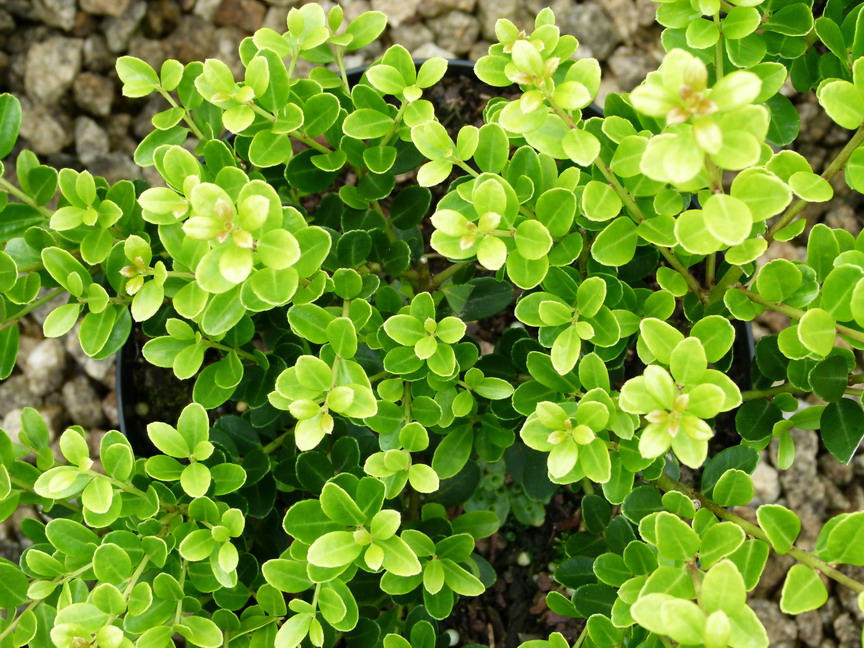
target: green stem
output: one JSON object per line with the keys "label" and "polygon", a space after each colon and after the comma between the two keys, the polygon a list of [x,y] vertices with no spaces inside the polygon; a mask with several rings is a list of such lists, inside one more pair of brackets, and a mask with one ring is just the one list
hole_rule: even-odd
{"label": "green stem", "polygon": [[[861,126],[846,145],[823,172],[821,177],[830,182],[837,173],[844,168],[853,152],[864,142],[864,126]],[[797,199],[771,227],[765,235],[765,238],[770,245],[777,233],[792,222],[804,209],[810,203],[802,199]],[[721,299],[727,290],[737,282],[743,274],[743,269],[739,266],[731,266],[711,292],[708,299],[709,305]]]}
{"label": "green stem", "polygon": [[429,290],[434,290],[441,286],[446,280],[450,278],[464,268],[470,265],[473,262],[459,262],[461,263],[456,263],[441,271],[433,277],[429,285]]}
{"label": "green stem", "polygon": [[[289,136],[318,151],[324,154],[328,154],[333,151],[322,144],[300,132],[296,131],[292,131]],[[275,122],[276,118],[273,114],[264,109],[253,102],[247,104],[255,112],[271,122]]]}
{"label": "green stem", "polygon": [[[742,287],[737,289],[749,298],[753,302],[780,313],[789,317],[795,320],[800,320],[806,312],[802,310],[780,303],[767,300],[755,293]],[[839,324],[835,324],[835,328],[840,334],[857,341],[864,343],[864,332],[859,331]]]}
{"label": "green stem", "polygon": [[[693,488],[676,480],[663,473],[653,484],[661,490],[666,492],[674,490],[696,499],[706,508],[719,518],[736,524],[746,533],[753,538],[761,540],[771,546],[771,543],[766,533],[758,526],[729,511]],[[813,554],[798,548],[793,545],[788,554],[800,562],[858,593],[864,592],[864,584],[846,575]]]}
{"label": "green stem", "polygon": [[347,77],[347,73],[344,62],[344,48],[336,47],[334,50],[334,54],[341,78],[344,90],[350,95],[350,88]]}
{"label": "green stem", "polygon": [[[723,63],[724,50],[723,39],[721,35],[715,44],[715,72],[716,78],[715,83],[721,79],[724,75],[724,61]],[[720,17],[719,12],[713,15],[713,20],[716,26],[720,29]]]}
{"label": "green stem", "polygon": [[0,177],[0,186],[12,195],[19,199],[20,201],[37,210],[45,217],[50,219],[54,213],[51,210],[39,204],[32,198],[17,187],[2,177]]}
{"label": "green stem", "polygon": [[6,320],[0,328],[2,330],[15,323],[26,315],[65,292],[65,288],[59,287],[48,293],[41,298],[29,304],[16,313],[10,318]]}
{"label": "green stem", "polygon": [[237,353],[238,357],[246,359],[257,363],[258,359],[255,355],[234,347],[229,346],[219,343],[204,339],[199,342],[206,346],[228,352],[233,351]]}
{"label": "green stem", "polygon": [[[0,634],[0,642],[11,633],[15,630],[20,620],[25,613],[37,607],[47,599],[32,600]],[[92,562],[65,576],[55,578],[54,581],[57,585],[61,585],[73,579],[89,570],[94,566]]]}
{"label": "green stem", "polygon": [[271,454],[281,447],[288,438],[294,434],[294,428],[292,427],[291,429],[276,437],[273,441],[262,447],[262,451],[266,454]]}
{"label": "green stem", "polygon": [[171,95],[161,87],[158,87],[158,91],[169,103],[173,108],[183,108],[183,120],[189,127],[192,133],[201,141],[208,139],[203,134],[195,123],[191,116],[191,114],[185,107],[181,107],[173,98]]}
{"label": "green stem", "polygon": [[[622,201],[630,217],[638,224],[645,220],[644,214],[634,199],[606,164],[598,157],[594,165],[599,169]],[[679,260],[671,249],[658,246],[658,250],[670,266],[682,276],[691,291],[698,295],[702,295],[702,287],[696,279]]]}
{"label": "green stem", "polygon": [[741,392],[743,401],[754,400],[771,397],[782,394],[786,394],[803,393],[803,390],[800,389],[791,384],[787,383],[778,386],[760,390],[750,390]]}

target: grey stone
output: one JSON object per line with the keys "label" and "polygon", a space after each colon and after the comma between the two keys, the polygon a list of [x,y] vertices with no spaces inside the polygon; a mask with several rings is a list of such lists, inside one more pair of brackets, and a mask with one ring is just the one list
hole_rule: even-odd
{"label": "grey stone", "polygon": [[193,14],[209,22],[212,22],[215,15],[218,10],[222,0],[197,0],[197,1],[193,10]]}
{"label": "grey stone", "polygon": [[603,61],[611,55],[617,45],[622,41],[615,23],[606,11],[601,7],[595,4],[583,4],[573,5],[567,0],[554,0],[552,7],[558,17],[562,33],[572,34],[580,41],[580,47],[590,49],[591,56]]}
{"label": "grey stone", "polygon": [[472,13],[474,10],[478,0],[426,0],[419,5],[418,12],[422,17],[435,17],[443,13],[453,10],[457,10]]}
{"label": "grey stone", "polygon": [[776,602],[762,599],[756,599],[749,602],[751,607],[762,622],[771,640],[771,646],[777,648],[795,648],[798,631],[794,619],[782,614]]}
{"label": "grey stone", "polygon": [[[57,437],[65,415],[61,407],[54,405],[46,405],[35,408],[46,423],[49,433],[49,439],[53,440]],[[3,418],[1,426],[4,430],[14,442],[18,442],[19,436],[22,429],[22,414],[23,408],[17,408],[7,413]]]}
{"label": "grey stone", "polygon": [[122,13],[106,21],[104,31],[107,47],[112,53],[117,54],[125,52],[133,34],[139,27],[147,11],[147,3],[142,0],[137,1],[125,8]]}
{"label": "grey stone", "polygon": [[96,15],[102,15],[116,17],[121,15],[129,6],[131,0],[79,0],[81,8],[85,12]]}
{"label": "grey stone", "polygon": [[412,23],[410,24],[404,24],[390,30],[390,36],[394,43],[402,45],[413,54],[415,50],[425,44],[433,42],[435,37],[431,29],[422,23]]}
{"label": "grey stone", "polygon": [[148,4],[148,9],[143,22],[142,28],[146,36],[153,38],[162,38],[174,30],[179,22],[181,15],[181,10],[175,0],[152,0]]}
{"label": "grey stone", "polygon": [[81,40],[56,36],[35,44],[30,49],[27,56],[25,76],[25,85],[28,95],[41,103],[48,105],[55,104],[71,86],[81,68],[83,44]]}
{"label": "grey stone", "polygon": [[88,169],[95,175],[104,177],[108,182],[113,184],[122,180],[133,180],[142,177],[141,173],[141,168],[135,164],[132,158],[129,154],[118,151],[114,151],[100,155],[87,163]]}
{"label": "grey stone", "polygon": [[117,396],[115,391],[110,391],[102,400],[102,410],[109,426],[115,427],[119,426],[119,413],[117,403]]}
{"label": "grey stone", "polygon": [[29,405],[34,407],[38,407],[42,405],[43,399],[32,392],[26,377],[22,374],[14,374],[0,384],[0,416],[5,416],[10,412],[24,405]]}
{"label": "grey stone", "polygon": [[833,620],[833,624],[834,631],[838,644],[841,648],[857,648],[861,643],[861,629],[848,613],[842,613]]}
{"label": "grey stone", "polygon": [[239,56],[238,44],[246,35],[245,31],[235,26],[225,26],[217,29],[214,35],[214,39],[210,46],[210,56],[218,59],[222,61],[231,69],[235,79],[242,79],[245,73],[245,69]]}
{"label": "grey stone", "polygon": [[110,144],[107,132],[93,120],[88,117],[81,116],[76,119],[75,126],[75,131],[76,151],[79,158],[84,165],[88,166],[97,158],[108,154]]}
{"label": "grey stone", "polygon": [[11,31],[15,29],[16,25],[14,18],[10,13],[4,10],[0,9],[0,33],[3,33]]}
{"label": "grey stone", "polygon": [[759,464],[753,473],[752,478],[754,486],[754,498],[753,505],[758,505],[776,502],[779,497],[781,492],[778,471],[764,460],[759,462]]}
{"label": "grey stone", "polygon": [[459,55],[467,53],[480,34],[480,23],[473,15],[460,11],[452,11],[441,16],[428,20],[427,24],[436,37],[435,43],[441,48],[455,53]]}
{"label": "grey stone", "polygon": [[21,419],[22,413],[22,409],[16,408],[6,413],[2,421],[2,428],[13,442],[19,442],[19,436],[22,429],[22,424]]}
{"label": "grey stone", "polygon": [[388,18],[388,22],[391,27],[397,27],[415,15],[422,0],[371,0],[371,5],[373,9],[387,14]]}
{"label": "grey stone", "polygon": [[36,7],[31,0],[5,0],[3,7],[7,11],[11,13],[12,15],[32,21],[38,21],[40,18]]}
{"label": "grey stone", "polygon": [[76,0],[34,0],[34,7],[42,22],[50,26],[59,28],[65,31],[71,31],[76,23],[77,9]]}
{"label": "grey stone", "polygon": [[66,353],[62,342],[58,339],[48,338],[36,345],[27,358],[24,368],[24,372],[27,377],[30,389],[34,394],[43,396],[60,388],[63,383],[66,364]]}
{"label": "grey stone", "polygon": [[103,72],[113,70],[114,62],[116,58],[109,50],[104,36],[100,34],[92,34],[85,39],[83,47],[84,61],[84,67],[88,70],[96,72]]}
{"label": "grey stone", "polygon": [[[349,22],[365,12],[371,10],[371,3],[367,0],[351,0],[347,2],[344,1],[339,3],[343,6],[343,19],[345,22]],[[272,3],[278,7],[280,3]]]}
{"label": "grey stone", "polygon": [[278,32],[281,33],[285,31],[286,21],[289,10],[289,8],[272,6],[268,9],[262,24],[262,27],[273,29]]}
{"label": "grey stone", "polygon": [[89,377],[109,388],[114,388],[114,373],[115,361],[114,356],[100,360],[96,360],[86,355],[81,348],[77,338],[78,330],[78,324],[64,339],[65,347],[67,352]]}
{"label": "grey stone", "polygon": [[87,429],[101,427],[105,420],[100,396],[94,388],[86,376],[80,375],[63,384],[62,394],[64,406],[72,423],[82,426]]}
{"label": "grey stone", "polygon": [[185,64],[197,60],[203,60],[210,56],[216,28],[208,20],[196,15],[186,15],[180,22],[177,28],[166,40],[166,44],[170,47],[176,58]]}
{"label": "grey stone", "polygon": [[56,115],[40,104],[35,104],[25,98],[22,98],[22,124],[20,133],[22,138],[26,140],[30,148],[36,153],[42,155],[50,155],[60,151],[72,142],[72,128],[67,116],[62,113]]}
{"label": "grey stone", "polygon": [[475,61],[484,56],[488,54],[489,47],[491,46],[491,43],[487,41],[481,40],[474,44],[469,52],[467,56],[469,60]]}
{"label": "grey stone", "polygon": [[[659,62],[655,57],[641,49],[626,45],[617,48],[608,60],[609,69],[613,74],[617,85],[621,91],[630,91],[642,83],[648,73],[658,68]],[[577,54],[584,54],[580,50]]]}
{"label": "grey stone", "polygon": [[481,31],[483,38],[497,43],[497,38],[495,32],[495,24],[499,18],[508,19],[515,22],[520,6],[520,0],[478,0],[477,14],[481,27]]}
{"label": "grey stone", "polygon": [[795,617],[796,625],[798,629],[798,640],[806,646],[813,648],[819,647],[823,639],[824,634],[821,619],[817,611],[810,611]]}
{"label": "grey stone", "polygon": [[171,51],[163,39],[150,39],[136,33],[130,40],[128,50],[129,55],[142,59],[158,71],[163,63],[167,58],[171,58]]}
{"label": "grey stone", "polygon": [[73,84],[73,95],[76,103],[80,109],[95,116],[106,116],[110,114],[115,92],[114,84],[109,78],[89,72],[83,72],[77,76]]}
{"label": "grey stone", "polygon": [[426,43],[412,52],[413,56],[419,59],[424,59],[434,57],[442,57],[448,59],[453,59],[458,58],[455,53],[444,49],[433,43]]}
{"label": "grey stone", "polygon": [[266,11],[265,5],[254,0],[222,0],[214,17],[215,23],[220,26],[235,26],[246,32],[254,32],[262,25]]}

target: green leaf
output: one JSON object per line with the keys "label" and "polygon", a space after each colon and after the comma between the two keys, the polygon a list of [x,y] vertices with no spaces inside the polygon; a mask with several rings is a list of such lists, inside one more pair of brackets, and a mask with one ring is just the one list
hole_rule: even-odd
{"label": "green leaf", "polygon": [[757,519],[760,526],[766,534],[774,550],[781,555],[787,553],[799,535],[801,528],[801,520],[795,513],[780,505],[766,504],[757,509]]}
{"label": "green leaf", "polygon": [[353,112],[347,117],[343,123],[343,132],[350,137],[357,139],[372,139],[385,136],[393,130],[394,126],[394,122],[390,116],[368,108],[362,108]]}
{"label": "green leaf", "polygon": [[21,125],[22,117],[22,112],[19,100],[14,96],[8,93],[4,93],[0,95],[0,160],[4,159],[12,150],[16,142]]}
{"label": "green leaf", "polygon": [[285,135],[266,130],[262,130],[254,135],[248,153],[250,162],[256,166],[263,168],[276,166],[282,164],[292,156],[292,147],[290,139]]}
{"label": "green leaf", "polygon": [[723,558],[737,551],[745,541],[745,533],[739,526],[731,522],[721,522],[710,527],[702,536],[702,544],[700,550],[700,565],[706,570]]}
{"label": "green leaf", "polygon": [[817,94],[819,101],[831,119],[844,128],[852,130],[858,128],[864,120],[864,96],[858,88],[848,81],[838,80],[829,82],[820,88]]}
{"label": "green leaf", "polygon": [[752,478],[747,473],[737,469],[732,469],[724,472],[711,491],[711,497],[719,504],[723,506],[743,506],[749,503],[752,499],[754,495],[754,487]]}
{"label": "green leaf", "polygon": [[30,583],[26,576],[16,567],[8,563],[4,563],[0,565],[0,605],[6,608],[15,608],[25,603],[28,599],[27,593]]}
{"label": "green leaf", "polygon": [[622,217],[616,219],[597,236],[591,248],[591,255],[599,263],[606,266],[619,267],[625,265],[631,261],[635,254],[638,238],[636,226],[629,217]]}
{"label": "green leaf", "polygon": [[128,554],[119,545],[109,543],[99,546],[96,550],[93,557],[94,572],[100,581],[118,585],[124,583],[132,573],[132,564]]}
{"label": "green leaf", "polygon": [[352,51],[364,47],[377,39],[386,26],[387,22],[386,14],[379,11],[367,11],[362,13],[350,23],[346,29],[346,33],[352,35],[352,40],[344,47],[348,51]]}
{"label": "green leaf", "polygon": [[712,194],[703,206],[703,216],[706,227],[712,236],[726,245],[736,245],[741,243],[749,236],[753,221],[750,211],[746,203],[736,198],[723,194]]}
{"label": "green leaf", "polygon": [[800,269],[790,261],[783,259],[775,259],[763,266],[756,278],[756,287],[761,296],[770,301],[781,302],[795,292],[801,284],[803,277]]}
{"label": "green leaf", "polygon": [[612,187],[607,184],[596,181],[591,181],[586,186],[582,195],[582,209],[585,216],[593,221],[602,222],[610,220],[620,213],[623,203]]}
{"label": "green leaf", "polygon": [[807,311],[799,320],[797,332],[800,342],[810,351],[821,356],[827,356],[834,347],[836,336],[835,322],[833,317],[826,311],[820,308],[814,308]]}
{"label": "green leaf", "polygon": [[822,414],[820,427],[822,440],[826,448],[837,460],[848,464],[851,460],[864,436],[864,410],[859,402],[851,399],[841,398],[840,400],[828,404]]}
{"label": "green leaf", "polygon": [[700,538],[692,528],[673,514],[666,512],[659,512],[655,520],[655,529],[657,546],[660,556],[672,560],[684,561],[691,560],[699,549],[700,543]]}
{"label": "green leaf", "polygon": [[816,571],[802,564],[795,564],[790,568],[783,585],[780,603],[780,608],[783,613],[795,615],[817,609],[827,601],[828,593],[824,583]]}
{"label": "green leaf", "polygon": [[202,463],[194,462],[185,467],[180,477],[180,482],[183,489],[189,497],[201,497],[205,495],[209,489],[211,482],[211,474],[209,469]]}

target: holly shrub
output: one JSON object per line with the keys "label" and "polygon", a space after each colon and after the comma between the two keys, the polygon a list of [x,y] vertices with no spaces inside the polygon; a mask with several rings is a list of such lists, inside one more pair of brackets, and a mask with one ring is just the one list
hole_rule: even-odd
{"label": "holly shrub", "polygon": [[[136,457],[128,439],[114,430],[97,439],[78,426],[65,430],[56,445],[36,409],[24,408],[19,435],[0,434],[0,512],[5,519],[20,507],[37,507],[21,526],[30,542],[18,563],[0,560],[0,647],[161,648],[179,642],[203,648],[326,646],[425,648],[447,645],[446,623],[460,597],[480,596],[497,577],[474,543],[507,525],[539,524],[554,492],[571,498],[579,521],[560,551],[548,608],[572,621],[577,646],[761,648],[770,640],[748,601],[771,552],[794,557],[778,605],[788,615],[815,610],[827,601],[826,578],[864,592],[838,565],[864,565],[864,510],[828,519],[811,552],[795,546],[802,524],[795,512],[773,503],[739,516],[755,494],[752,476],[766,447],[783,470],[795,464],[794,428],[820,431],[823,446],[841,463],[850,462],[864,433],[858,351],[864,348],[864,237],[818,224],[808,232],[806,260],[761,260],[772,243],[804,234],[806,205],[831,200],[839,172],[853,190],[864,192],[864,14],[861,3],[829,0],[814,19],[812,2],[776,0],[663,0],[656,8],[667,56],[633,93],[608,95],[601,118],[591,106],[602,81],[597,60],[576,57],[577,40],[558,31],[551,10],[541,10],[530,33],[499,19],[496,42],[476,65],[478,79],[512,94],[487,102],[483,126],[447,131],[423,91],[439,83],[449,64],[437,57],[416,65],[404,48],[394,45],[351,87],[342,56],[377,39],[387,17],[370,11],[345,24],[341,9],[311,4],[290,11],[285,34],[264,28],[240,44],[242,79],[220,61],[163,63],[159,72],[134,57],[117,60],[126,97],[162,96],[167,104],[134,154],[138,165],[156,168],[165,186],[125,180],[111,184],[84,171],[50,169],[25,149],[15,159],[16,182],[0,180],[1,375],[14,370],[21,318],[47,303],[46,337],[76,332],[86,355],[105,359],[122,348],[134,327],[146,335],[145,360],[194,383],[193,398],[178,418],[147,426],[156,454]],[[833,122],[855,133],[820,176],[793,148],[799,125],[788,87],[815,96]],[[16,98],[0,96],[0,158],[12,152],[22,117]],[[746,324],[767,310],[791,319],[781,334],[762,337],[749,357]],[[562,634],[524,646],[568,648]],[[312,65],[307,78],[295,75],[300,59]]]}

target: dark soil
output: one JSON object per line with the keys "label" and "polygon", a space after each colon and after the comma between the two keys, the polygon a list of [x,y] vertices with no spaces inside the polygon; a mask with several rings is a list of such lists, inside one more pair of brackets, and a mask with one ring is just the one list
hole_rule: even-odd
{"label": "dark soil", "polygon": [[[441,628],[451,628],[459,631],[460,639],[457,645],[479,644],[496,648],[515,648],[523,642],[533,639],[546,639],[551,632],[561,632],[572,644],[582,630],[585,621],[559,616],[547,608],[545,601],[548,591],[558,591],[569,597],[564,587],[552,580],[550,567],[567,557],[560,543],[562,533],[578,527],[581,521],[580,496],[563,489],[549,501],[545,522],[537,528],[516,523],[513,517],[494,536],[478,542],[477,550],[495,569],[497,580],[483,595],[475,598],[461,598],[447,621],[441,624]],[[530,564],[524,566],[519,564],[522,553],[530,559]]]}
{"label": "dark soil", "polygon": [[177,420],[183,408],[191,402],[194,380],[183,381],[177,378],[171,369],[157,367],[147,362],[141,351],[148,338],[136,326],[120,353],[117,368],[119,414],[121,431],[128,437],[137,455],[150,456],[155,453],[155,448],[148,439],[146,428],[149,423],[157,421],[172,423]]}

